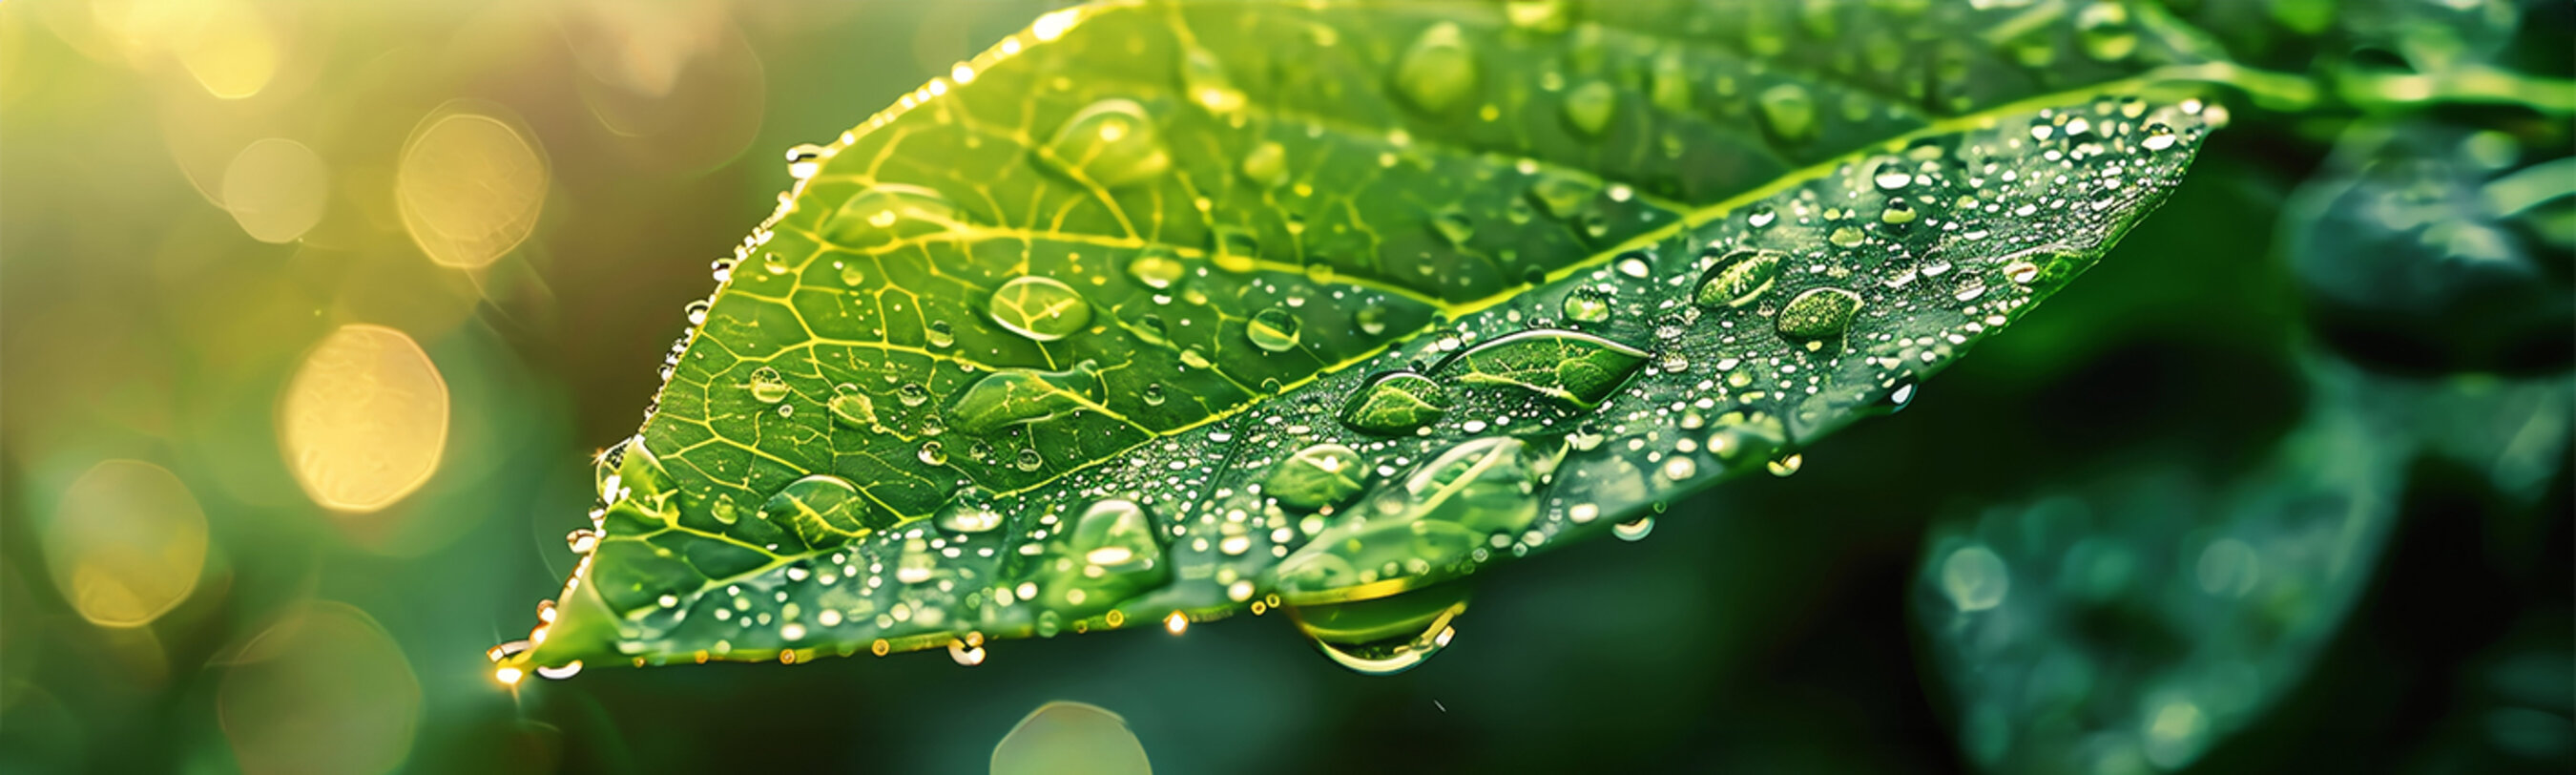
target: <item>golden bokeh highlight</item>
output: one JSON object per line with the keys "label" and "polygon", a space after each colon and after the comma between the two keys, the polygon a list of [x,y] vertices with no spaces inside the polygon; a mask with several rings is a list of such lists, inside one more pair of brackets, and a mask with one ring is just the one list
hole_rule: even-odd
{"label": "golden bokeh highlight", "polygon": [[421,250],[440,265],[464,268],[483,267],[515,248],[532,233],[543,208],[549,182],[548,165],[527,134],[500,117],[444,107],[423,120],[404,147],[396,173],[396,197],[404,227]]}
{"label": "golden bokeh highlight", "polygon": [[255,239],[270,243],[289,243],[301,237],[324,217],[329,191],[329,169],[319,155],[299,141],[282,138],[266,138],[250,144],[233,157],[222,178],[221,201],[243,230]]}
{"label": "golden bokeh highlight", "polygon": [[359,513],[376,511],[401,499],[420,487],[436,469],[447,443],[450,403],[447,387],[436,365],[407,334],[384,326],[353,324],[335,330],[310,352],[288,386],[280,405],[278,430],[283,451],[299,483],[315,502],[335,511]]}
{"label": "golden bokeh highlight", "polygon": [[409,756],[421,714],[422,689],[400,647],[370,616],[353,607],[333,601],[301,604],[242,647],[223,674],[216,701],[220,725],[242,772],[252,775],[331,773],[362,775],[392,771]]}
{"label": "golden bokeh highlight", "polygon": [[256,7],[238,0],[138,0],[128,3],[100,3],[92,9],[101,27],[121,34],[129,48],[138,52],[156,49],[170,57],[210,94],[225,99],[243,99],[260,93],[277,74],[284,58],[279,30]]}
{"label": "golden bokeh highlight", "polygon": [[203,510],[191,490],[167,469],[147,462],[117,459],[98,462],[66,488],[43,534],[43,550],[57,589],[84,618],[101,626],[127,628],[149,624],[188,598],[197,586],[208,552],[208,524]]}

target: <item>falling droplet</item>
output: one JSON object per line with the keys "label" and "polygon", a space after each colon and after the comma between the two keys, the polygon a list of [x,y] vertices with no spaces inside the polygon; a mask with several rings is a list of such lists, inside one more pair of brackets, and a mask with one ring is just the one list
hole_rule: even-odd
{"label": "falling droplet", "polygon": [[1348,669],[1367,675],[1391,675],[1419,666],[1448,645],[1454,637],[1453,620],[1466,610],[1468,589],[1464,585],[1450,584],[1416,590],[1393,596],[1345,603],[1299,606],[1289,609],[1298,627],[1314,641],[1325,656]]}
{"label": "falling droplet", "polygon": [[1652,532],[1655,526],[1655,518],[1650,514],[1627,521],[1614,524],[1612,532],[1619,539],[1632,542],[1642,540]]}
{"label": "falling droplet", "polygon": [[1770,460],[1766,465],[1769,472],[1776,477],[1788,477],[1798,472],[1803,465],[1803,454],[1789,454]]}
{"label": "falling droplet", "polygon": [[989,302],[988,313],[998,326],[1034,341],[1045,342],[1057,340],[1078,332],[1090,323],[1092,307],[1081,294],[1065,283],[1047,277],[1023,276],[1008,281],[994,292]]}
{"label": "falling droplet", "polygon": [[789,386],[777,370],[767,366],[760,366],[753,371],[748,387],[753,398],[761,403],[776,404],[787,398],[791,392]]}
{"label": "falling droplet", "polygon": [[1298,346],[1300,339],[1300,322],[1294,313],[1283,307],[1273,306],[1256,313],[1246,324],[1247,337],[1254,345],[1267,352],[1285,352]]}
{"label": "falling droplet", "polygon": [[1606,129],[1617,106],[1618,94],[1609,83],[1599,80],[1589,80],[1576,87],[1566,95],[1562,104],[1562,113],[1567,123],[1584,135],[1597,136]]}
{"label": "falling droplet", "polygon": [[1461,28],[1456,23],[1443,21],[1426,28],[1399,58],[1393,77],[1395,89],[1417,108],[1430,113],[1442,113],[1469,100],[1476,90],[1479,67]]}
{"label": "falling droplet", "polygon": [[1065,122],[1039,154],[1049,167],[1077,179],[1111,189],[1159,178],[1171,167],[1171,158],[1159,134],[1158,127],[1140,104],[1129,99],[1105,99],[1087,106]]}

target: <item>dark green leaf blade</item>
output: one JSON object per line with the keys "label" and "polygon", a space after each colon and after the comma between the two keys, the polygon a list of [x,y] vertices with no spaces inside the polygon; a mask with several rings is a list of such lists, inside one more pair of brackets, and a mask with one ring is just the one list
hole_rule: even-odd
{"label": "dark green leaf blade", "polygon": [[[1884,144],[1828,163],[1747,173],[1722,163],[1641,164],[1641,185],[1608,183],[1562,163],[1622,169],[1598,150],[1567,157],[1545,143],[1487,144],[1470,118],[1450,129],[1406,113],[1465,108],[1409,91],[1457,88],[1437,72],[1444,47],[1501,45],[1551,32],[1509,26],[1487,5],[1312,7],[1261,2],[1071,9],[1044,20],[836,144],[775,218],[750,240],[682,351],[640,442],[627,444],[592,542],[534,651],[513,660],[548,665],[820,656],[947,646],[978,660],[985,640],[1385,596],[1607,529],[1604,526],[1748,468],[1906,393],[1912,383],[2014,318],[2106,251],[2177,179],[2200,135],[2195,111],[2118,97],[2134,83],[1938,121],[1892,108],[1851,111]],[[1317,67],[1387,65],[1369,79],[1253,79],[1206,51],[1258,60],[1268,48],[1189,48],[1183,39],[1254,19],[1364,52]],[[1292,88],[1345,86],[1347,104],[1387,103],[1369,134],[1348,125],[1252,120],[1258,106],[1297,106]],[[1430,385],[1368,420],[1345,420],[1346,400],[1405,372]],[[1712,307],[1701,280],[1742,249],[1775,257],[1758,284],[1739,271]],[[1068,81],[1086,63],[1171,61],[1168,79]],[[1515,96],[1518,118],[1550,73],[1483,71],[1473,84]],[[1766,149],[1800,158],[1837,122],[1828,111]],[[1717,170],[1729,183],[1664,185],[1642,169]],[[1415,249],[1377,232],[1386,222],[1450,242],[1446,250]],[[1779,120],[1777,109],[1703,118],[1729,132]],[[1801,82],[1869,104],[1868,80]],[[1575,24],[1574,57],[1616,30]],[[1547,113],[1589,127],[1591,108]]]}

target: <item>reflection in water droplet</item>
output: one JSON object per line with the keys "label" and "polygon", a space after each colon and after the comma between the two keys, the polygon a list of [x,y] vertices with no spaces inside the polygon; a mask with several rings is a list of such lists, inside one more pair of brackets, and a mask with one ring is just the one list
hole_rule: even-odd
{"label": "reflection in water droplet", "polygon": [[760,366],[753,371],[747,384],[751,396],[756,400],[766,404],[778,404],[790,395],[791,389],[777,370],[767,366]]}
{"label": "reflection in water droplet", "polygon": [[1794,343],[1820,342],[1842,337],[1864,302],[1856,293],[1838,288],[1815,288],[1801,293],[1782,308],[1775,319],[1775,329],[1779,336]]}
{"label": "reflection in water droplet", "polygon": [[1754,301],[1770,289],[1776,280],[1780,264],[1787,254],[1771,250],[1737,249],[1720,256],[1704,275],[1694,299],[1703,306],[1741,307]]}
{"label": "reflection in water droplet", "polygon": [[1377,375],[1346,401],[1340,411],[1339,418],[1345,425],[1360,431],[1384,435],[1408,434],[1444,415],[1451,405],[1447,390],[1434,380],[1415,372],[1399,371]]}
{"label": "reflection in water droplet", "polygon": [[1263,483],[1263,493],[1292,508],[1311,510],[1338,505],[1357,495],[1371,477],[1367,465],[1357,452],[1340,444],[1324,443],[1305,448],[1274,465]]}
{"label": "reflection in water droplet", "polygon": [[1565,317],[1575,322],[1596,323],[1608,320],[1611,310],[1611,302],[1607,295],[1589,287],[1578,287],[1567,294],[1561,305],[1561,310]]}
{"label": "reflection in water droplet", "polygon": [[1801,469],[1803,462],[1803,454],[1791,454],[1770,460],[1765,466],[1772,475],[1779,477],[1787,477],[1795,474]]}
{"label": "reflection in water droplet", "polygon": [[839,423],[846,427],[861,430],[881,430],[874,408],[873,401],[854,384],[843,383],[835,387],[835,394],[829,401],[827,409]]}
{"label": "reflection in water droplet", "polygon": [[1171,255],[1168,249],[1150,248],[1145,252],[1141,253],[1128,262],[1127,268],[1129,275],[1146,287],[1157,290],[1169,289],[1182,280],[1188,265]]}
{"label": "reflection in water droplet", "polygon": [[1300,321],[1289,309],[1274,306],[1256,313],[1246,324],[1247,337],[1260,349],[1270,352],[1284,352],[1296,348],[1300,339]]}
{"label": "reflection in water droplet", "polygon": [[1107,99],[1096,102],[1076,113],[1061,126],[1039,155],[1048,167],[1078,179],[1112,189],[1151,180],[1165,174],[1172,162],[1155,123],[1140,104],[1128,99]]}
{"label": "reflection in water droplet", "polygon": [[1014,333],[1035,341],[1044,342],[1057,340],[1078,332],[1090,323],[1092,307],[1083,296],[1065,283],[1047,277],[1023,276],[1008,281],[995,291],[989,302],[988,311],[995,323]]}
{"label": "reflection in water droplet", "polygon": [[1420,589],[1389,597],[1335,604],[1298,606],[1289,609],[1296,624],[1314,641],[1325,656],[1344,667],[1366,675],[1391,675],[1419,666],[1448,645],[1454,637],[1453,621],[1467,609],[1468,586],[1454,583]]}

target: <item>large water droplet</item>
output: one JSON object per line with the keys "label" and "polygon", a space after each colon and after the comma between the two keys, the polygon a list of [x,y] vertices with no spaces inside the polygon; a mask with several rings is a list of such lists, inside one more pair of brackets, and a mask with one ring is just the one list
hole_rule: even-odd
{"label": "large water droplet", "polygon": [[1360,492],[1370,477],[1366,464],[1356,452],[1343,445],[1327,443],[1314,445],[1298,451],[1273,466],[1263,484],[1263,493],[1290,507],[1311,510],[1338,505]]}
{"label": "large water droplet", "polygon": [[1301,321],[1294,313],[1284,307],[1273,306],[1256,313],[1246,324],[1247,338],[1260,349],[1269,352],[1284,352],[1299,346]]}
{"label": "large water droplet", "polygon": [[1021,368],[999,370],[984,376],[961,393],[946,413],[951,426],[965,433],[984,436],[1004,427],[1046,421],[1081,410],[1099,402],[1103,389],[1095,362],[1086,360],[1063,372],[1050,372]]}
{"label": "large water droplet", "polygon": [[1467,102],[1476,92],[1478,65],[1461,28],[1456,23],[1443,21],[1426,28],[1399,58],[1393,77],[1395,89],[1417,108],[1427,112],[1440,113]]}
{"label": "large water droplet", "polygon": [[993,508],[988,495],[981,489],[970,485],[959,489],[933,515],[933,523],[942,530],[953,533],[982,533],[998,528],[1004,521],[1003,515]]}
{"label": "large water droplet", "polygon": [[1796,142],[1812,138],[1817,130],[1816,108],[1813,97],[1805,87],[1795,83],[1780,83],[1767,88],[1758,96],[1757,101],[1763,118],[1774,134],[1787,141]]}
{"label": "large water droplet", "polygon": [[1110,608],[1144,591],[1161,585],[1170,575],[1151,515],[1133,500],[1112,498],[1093,502],[1073,521],[1065,547],[1065,561],[1049,563],[1050,577],[1040,584],[1040,603],[1067,616],[1079,617]]}
{"label": "large water droplet", "polygon": [[1863,305],[1863,300],[1856,293],[1838,288],[1815,288],[1801,293],[1781,308],[1775,320],[1775,330],[1783,339],[1800,343],[1820,342],[1841,337]]}
{"label": "large water droplet", "polygon": [[1128,99],[1105,99],[1083,108],[1061,126],[1039,155],[1050,167],[1075,178],[1111,188],[1147,181],[1165,174],[1172,162],[1155,123],[1140,104]]}
{"label": "large water droplet", "polygon": [[760,508],[760,518],[769,524],[788,529],[814,548],[837,546],[865,535],[871,530],[890,526],[896,521],[893,515],[874,509],[848,480],[828,474],[815,474],[794,481],[771,496]]}
{"label": "large water droplet", "polygon": [[1005,329],[1035,341],[1053,341],[1081,331],[1090,321],[1092,313],[1091,305],[1081,294],[1065,283],[1047,277],[1023,276],[1008,281],[994,292],[989,302],[988,311],[993,320]]}
{"label": "large water droplet", "polygon": [[1469,589],[1464,584],[1450,584],[1383,598],[1346,603],[1300,606],[1289,610],[1302,631],[1314,640],[1324,655],[1346,668],[1368,675],[1391,675],[1419,666],[1447,645],[1454,636],[1453,620],[1466,610]]}
{"label": "large water droplet", "polygon": [[1562,104],[1562,113],[1567,123],[1584,135],[1597,136],[1606,129],[1617,107],[1618,97],[1616,90],[1607,82],[1599,80],[1589,80],[1569,91]]}
{"label": "large water droplet", "polygon": [[850,428],[862,430],[882,430],[873,407],[873,401],[854,384],[843,383],[836,386],[834,395],[827,404],[827,409],[840,424]]}
{"label": "large water droplet", "polygon": [[1650,357],[1645,351],[1593,335],[1569,330],[1533,329],[1516,332],[1478,344],[1446,359],[1432,369],[1433,373],[1467,385],[1508,386],[1535,392],[1577,409],[1590,409],[1607,398]]}
{"label": "large water droplet", "polygon": [[1561,305],[1561,310],[1565,317],[1575,322],[1596,323],[1607,320],[1610,316],[1612,305],[1608,295],[1589,287],[1578,287],[1567,294]]}
{"label": "large water droplet", "polygon": [[1246,102],[1246,95],[1235,86],[1225,72],[1223,64],[1212,52],[1193,47],[1184,56],[1181,71],[1185,90],[1191,101],[1212,112],[1228,113],[1242,108]]}
{"label": "large water droplet", "polygon": [[1722,254],[1705,273],[1694,299],[1703,306],[1717,306],[1740,307],[1756,300],[1773,286],[1785,254],[1774,250],[1741,248]]}
{"label": "large water droplet", "polygon": [[[886,183],[872,186],[842,203],[819,227],[825,241],[841,246],[861,248],[879,247],[905,238],[954,230],[965,222],[956,205],[937,190],[911,185]],[[855,284],[851,270],[844,268],[844,283]]]}
{"label": "large water droplet", "polygon": [[1446,389],[1434,380],[1415,372],[1399,371],[1376,375],[1345,402],[1338,417],[1347,426],[1360,431],[1384,435],[1409,434],[1443,416],[1452,404]]}
{"label": "large water droplet", "polygon": [[748,389],[755,400],[768,404],[776,404],[787,398],[792,390],[777,369],[763,365],[754,370],[748,383]]}

